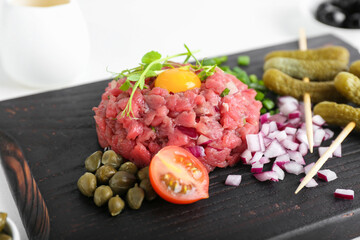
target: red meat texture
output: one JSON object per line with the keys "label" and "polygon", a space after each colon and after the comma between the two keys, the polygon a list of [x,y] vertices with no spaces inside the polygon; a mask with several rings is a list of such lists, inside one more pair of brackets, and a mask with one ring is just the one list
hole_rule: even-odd
{"label": "red meat texture", "polygon": [[[245,85],[235,77],[216,68],[216,72],[202,83],[201,88],[194,89],[174,94],[169,92],[165,89],[154,87],[153,79],[147,79],[144,90],[137,89],[132,100],[132,108],[133,118],[122,115],[131,94],[131,88],[124,92],[119,89],[125,79],[110,82],[102,96],[102,99],[98,107],[94,107],[96,127],[99,143],[102,148],[108,147],[134,163],[139,167],[147,166],[155,154],[162,148],[168,145],[180,146],[186,149],[197,145],[197,139],[184,133],[180,127],[195,129],[198,136],[203,135],[210,139],[206,144],[201,146],[205,148],[205,156],[198,158],[210,172],[216,167],[222,168],[236,164],[240,159],[240,155],[246,148],[245,135],[258,132],[260,110],[262,106],[260,102],[255,100],[256,92]],[[235,85],[238,91],[223,97],[219,97],[230,81]]]}

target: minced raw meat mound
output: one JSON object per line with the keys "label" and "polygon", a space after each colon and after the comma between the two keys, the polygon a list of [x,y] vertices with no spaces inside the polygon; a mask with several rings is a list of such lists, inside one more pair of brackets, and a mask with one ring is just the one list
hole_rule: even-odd
{"label": "minced raw meat mound", "polygon": [[[257,133],[259,128],[259,119],[261,103],[255,100],[256,91],[250,89],[235,77],[217,68],[215,73],[204,81],[199,88],[173,94],[164,89],[154,86],[154,78],[146,80],[147,89],[142,90],[137,89],[132,101],[132,110],[135,118],[120,116],[125,108],[131,93],[131,88],[125,92],[119,89],[125,79],[110,82],[102,96],[102,99],[98,107],[94,107],[96,126],[99,143],[103,148],[108,147],[134,163],[139,167],[147,166],[155,154],[162,148],[168,145],[182,146],[186,149],[198,145],[198,139],[207,139],[206,142],[199,143],[205,155],[198,158],[210,172],[216,167],[232,166],[240,160],[240,155],[246,148],[245,134]],[[230,89],[230,93],[224,97],[220,96],[225,88]],[[195,133],[195,137],[187,132]]]}

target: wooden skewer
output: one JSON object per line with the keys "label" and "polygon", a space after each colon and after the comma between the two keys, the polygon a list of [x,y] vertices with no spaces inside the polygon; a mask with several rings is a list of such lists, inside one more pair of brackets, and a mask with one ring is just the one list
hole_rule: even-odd
{"label": "wooden skewer", "polygon": [[[312,154],[313,152],[313,147],[314,143],[313,138],[313,129],[312,120],[311,101],[310,94],[306,92],[305,92],[303,97],[304,107],[305,117],[306,131],[308,142],[309,149]],[[304,29],[301,28],[299,31],[299,48],[302,52],[307,50],[307,42],[305,33]],[[309,83],[309,78],[305,77],[303,80],[304,82]]]}
{"label": "wooden skewer", "polygon": [[338,136],[332,143],[325,153],[321,156],[315,164],[307,174],[296,190],[295,193],[296,194],[308,183],[319,170],[328,159],[347,136],[355,127],[356,126],[355,122],[350,122],[342,131]]}

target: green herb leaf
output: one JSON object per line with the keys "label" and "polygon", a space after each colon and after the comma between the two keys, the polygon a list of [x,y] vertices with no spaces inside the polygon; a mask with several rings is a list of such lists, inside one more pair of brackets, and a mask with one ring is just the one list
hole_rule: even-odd
{"label": "green herb leaf", "polygon": [[123,91],[127,91],[131,86],[131,84],[129,80],[127,79],[120,87],[119,89]]}
{"label": "green herb leaf", "polygon": [[132,81],[138,81],[140,79],[141,75],[140,73],[136,73],[129,75],[127,78],[127,80]]}
{"label": "green herb leaf", "polygon": [[152,65],[149,70],[156,71],[158,71],[162,69],[163,65],[164,64],[158,63],[156,63]]}
{"label": "green herb leaf", "polygon": [[220,95],[222,97],[224,97],[229,94],[230,90],[227,88],[225,88]]}
{"label": "green herb leaf", "polygon": [[159,60],[161,58],[161,54],[155,51],[153,51],[146,53],[142,58],[142,63],[149,64],[154,61]]}
{"label": "green herb leaf", "polygon": [[146,73],[145,77],[147,78],[149,77],[153,77],[157,76],[157,73],[151,70],[150,70]]}

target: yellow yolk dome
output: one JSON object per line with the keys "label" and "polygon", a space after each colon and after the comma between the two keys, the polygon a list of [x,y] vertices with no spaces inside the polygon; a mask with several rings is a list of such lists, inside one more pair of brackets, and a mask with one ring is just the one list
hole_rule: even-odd
{"label": "yellow yolk dome", "polygon": [[155,81],[155,87],[158,87],[166,89],[170,92],[175,93],[182,92],[195,88],[200,88],[201,86],[201,81],[197,75],[193,72],[189,70],[185,69],[177,68],[173,68],[175,69],[169,69],[159,74]]}

